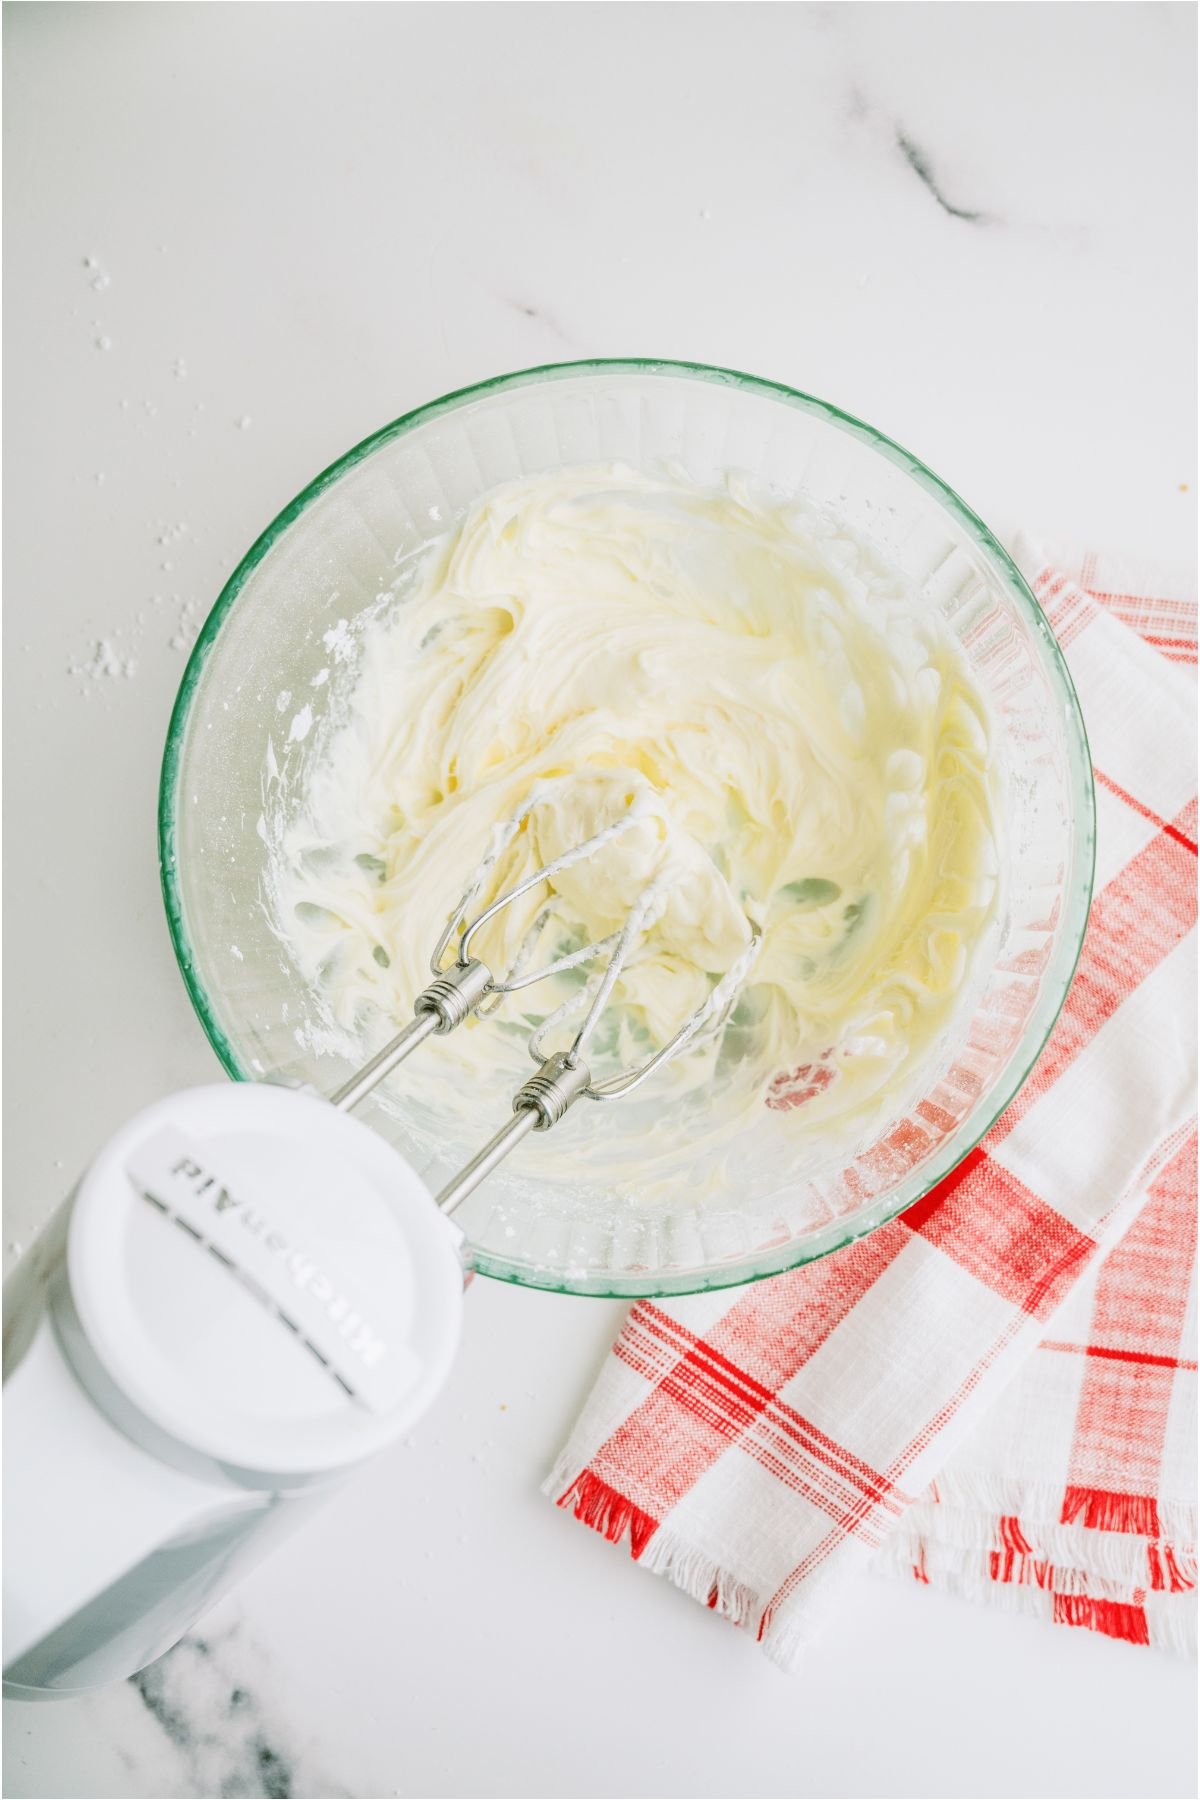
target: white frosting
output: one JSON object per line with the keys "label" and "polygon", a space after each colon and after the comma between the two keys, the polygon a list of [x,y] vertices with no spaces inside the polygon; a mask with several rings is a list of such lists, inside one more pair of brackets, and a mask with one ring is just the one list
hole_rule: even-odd
{"label": "white frosting", "polygon": [[[698,1139],[726,1140],[769,1106],[796,1140],[844,1144],[902,1109],[932,1047],[942,1040],[996,902],[996,808],[985,706],[945,625],[900,579],[824,519],[755,499],[735,482],[715,493],[610,467],[528,480],[492,491],[439,541],[363,629],[356,668],[341,640],[329,687],[345,686],[342,723],[313,735],[303,809],[286,834],[274,876],[276,922],[330,1017],[370,1050],[407,1017],[446,917],[497,828],[546,788],[497,862],[479,904],[636,805],[641,816],[597,854],[503,913],[472,948],[496,971],[507,967],[544,902],[552,908],[534,960],[617,929],[648,882],[662,882],[662,900],[614,993],[611,1014],[593,1046],[601,1074],[666,1040],[746,950],[752,921],[763,933],[760,951],[729,1027],[654,1077],[654,1120],[639,1109],[636,1145],[624,1143],[616,1104],[603,1108],[606,1137],[590,1136],[591,1175],[648,1191],[691,1161]],[[499,1103],[532,1070],[523,1046],[530,1025],[572,994],[579,971],[508,998],[495,1018],[474,1021],[419,1053],[396,1080],[437,1119]],[[554,1149],[568,1168],[567,1125]],[[608,1174],[593,1158],[611,1144]]]}

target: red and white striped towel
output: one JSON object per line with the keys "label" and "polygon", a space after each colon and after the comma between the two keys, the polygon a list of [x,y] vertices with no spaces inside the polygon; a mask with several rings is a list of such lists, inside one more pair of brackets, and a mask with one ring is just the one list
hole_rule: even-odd
{"label": "red and white striped towel", "polygon": [[895,1221],[824,1261],[743,1290],[634,1306],[548,1485],[557,1503],[712,1608],[750,1629],[777,1662],[793,1665],[852,1570],[871,1559],[919,1580],[1136,1642],[1187,1650],[1196,1640],[1195,1286],[1196,606],[1180,586],[1142,579],[1127,561],[1049,562],[1022,545],[1018,552],[1068,657],[1089,732],[1097,785],[1098,855],[1094,904],[1076,979],[1045,1052],[1015,1102],[949,1179]]}

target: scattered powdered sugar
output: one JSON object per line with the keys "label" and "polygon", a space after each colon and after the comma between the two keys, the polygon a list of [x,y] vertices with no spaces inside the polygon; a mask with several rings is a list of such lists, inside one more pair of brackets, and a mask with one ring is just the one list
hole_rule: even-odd
{"label": "scattered powdered sugar", "polygon": [[[99,257],[92,255],[88,255],[82,258],[83,267],[89,279],[90,288],[99,292],[106,290],[110,284],[111,277],[102,266]],[[94,348],[102,352],[109,352],[113,347],[113,340],[104,329],[100,318],[92,318],[89,323],[95,335],[93,339]]]}
{"label": "scattered powdered sugar", "polygon": [[136,672],[137,664],[134,658],[120,654],[112,640],[108,638],[93,640],[89,656],[84,660],[68,663],[68,673],[92,682],[117,677],[132,677]]}
{"label": "scattered powdered sugar", "polygon": [[[169,647],[175,650],[189,649],[194,642],[199,632],[199,603],[195,598],[189,598],[181,603],[177,627],[169,642]],[[171,597],[178,601],[178,596]]]}
{"label": "scattered powdered sugar", "polygon": [[[137,673],[139,665],[138,651],[146,634],[147,620],[155,621],[162,615],[149,609],[161,609],[169,598],[156,592],[149,596],[148,605],[138,608],[128,631],[113,630],[103,636],[90,640],[85,651],[74,656],[67,664],[67,673],[80,679],[80,690],[87,697],[96,685],[131,678]],[[178,609],[175,629],[167,641],[167,647],[176,651],[188,650],[197,638],[200,621],[200,603],[194,598],[182,599],[178,593],[168,596]]]}
{"label": "scattered powdered sugar", "polygon": [[[70,656],[66,672],[77,678],[85,698],[106,682],[113,686],[137,673],[140,658],[134,651],[162,648],[187,653],[198,638],[203,612],[197,599],[184,599],[177,593],[147,595],[148,607],[137,612],[132,627],[110,628]],[[127,416],[136,409],[149,419],[156,419],[161,409],[173,412],[183,400],[184,423],[200,423],[200,416],[211,410],[202,398],[188,403],[182,394],[175,401],[166,389],[158,398],[147,395],[139,401],[125,394],[115,402]],[[157,568],[167,575],[177,571],[178,559],[171,551],[201,543],[186,520],[159,520],[154,530],[154,542],[168,553],[160,556]],[[78,265],[91,290],[101,295],[111,289],[113,277],[102,256],[94,251],[80,256]],[[112,352],[117,345],[110,325],[99,316],[87,318],[93,346],[100,353]],[[184,381],[191,373],[188,356],[180,349],[169,359],[173,382]],[[156,645],[153,623],[160,620],[159,629],[167,624],[160,609],[168,604],[177,609],[173,631]],[[231,414],[233,426],[247,431],[254,421],[248,412]],[[292,723],[294,740],[304,736],[308,728],[300,717]],[[95,470],[90,479],[99,488],[107,481],[104,470]],[[74,308],[75,315],[85,315],[91,310],[82,304]],[[153,626],[144,644],[147,617]],[[183,479],[176,475],[173,486],[183,487]]]}

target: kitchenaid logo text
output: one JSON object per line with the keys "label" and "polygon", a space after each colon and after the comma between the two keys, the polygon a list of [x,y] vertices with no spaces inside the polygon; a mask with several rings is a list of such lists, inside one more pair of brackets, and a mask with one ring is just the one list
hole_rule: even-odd
{"label": "kitchenaid logo text", "polygon": [[193,1158],[181,1156],[171,1167],[171,1177],[187,1182],[194,1197],[208,1203],[219,1216],[236,1217],[241,1226],[277,1258],[296,1288],[317,1303],[360,1362],[372,1368],[385,1353],[386,1343],[353,1307],[349,1299],[319,1267],[256,1207],[243,1202]]}

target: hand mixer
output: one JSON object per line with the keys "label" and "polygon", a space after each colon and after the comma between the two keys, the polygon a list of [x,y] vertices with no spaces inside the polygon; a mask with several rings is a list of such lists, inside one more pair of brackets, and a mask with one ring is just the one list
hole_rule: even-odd
{"label": "hand mixer", "polygon": [[[759,950],[759,930],[749,919],[747,946],[668,1041],[636,1065],[597,1081],[584,1054],[636,947],[661,914],[677,877],[665,866],[642,889],[620,929],[533,967],[538,944],[553,912],[553,880],[646,817],[637,785],[616,819],[474,911],[501,858],[553,787],[543,782],[493,838],[431,954],[431,980],[415,999],[413,1020],[330,1097],[267,1082],[196,1088],[162,1099],[127,1123],[101,1151],[5,1287],[5,1691],[20,1698],[72,1693],[132,1674],[165,1651],[240,1576],[356,1468],[408,1431],[442,1386],[457,1344],[463,1291],[462,1235],[447,1217],[529,1132],[551,1128],[580,1097],[608,1103],[629,1094],[685,1048],[723,1029]],[[582,965],[595,965],[582,987],[535,1028],[527,1046],[538,1069],[514,1094],[512,1116],[435,1198],[404,1156],[348,1114],[426,1040],[495,1010],[506,996]],[[503,909],[547,891],[507,970],[497,976],[471,948]],[[550,1049],[551,1038],[580,1019],[566,1048]]]}

